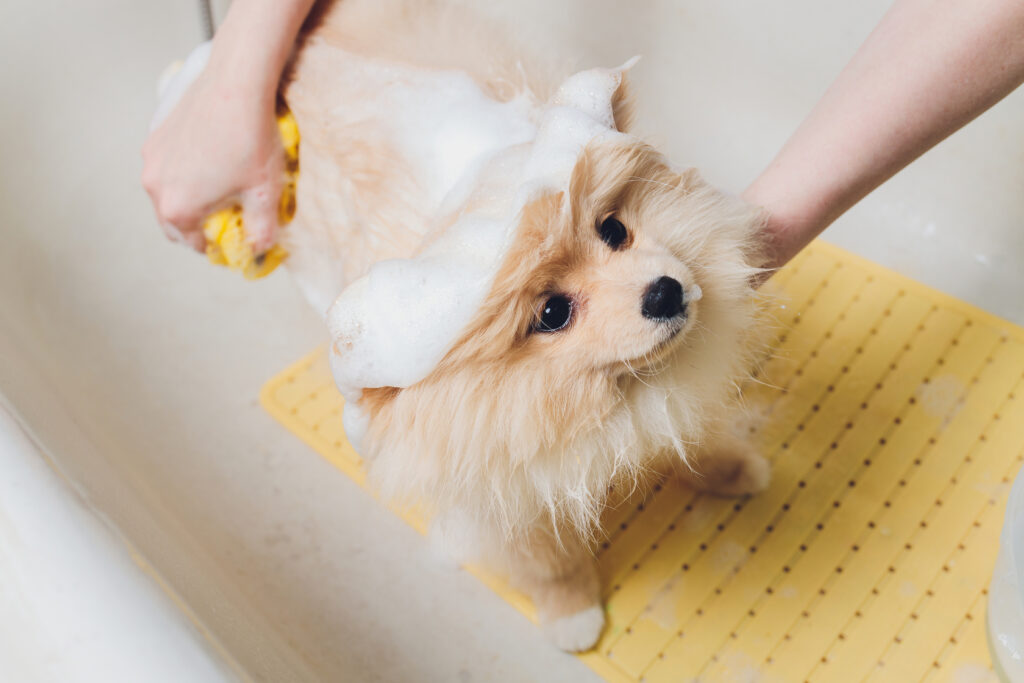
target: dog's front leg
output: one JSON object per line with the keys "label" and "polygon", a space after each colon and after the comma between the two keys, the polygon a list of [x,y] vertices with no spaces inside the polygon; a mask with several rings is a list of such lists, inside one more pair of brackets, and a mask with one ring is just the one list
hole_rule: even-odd
{"label": "dog's front leg", "polygon": [[771,474],[770,464],[764,457],[748,444],[734,437],[729,436],[716,439],[713,443],[699,450],[688,466],[678,467],[679,473],[685,482],[697,489],[724,496],[740,496],[759,492],[768,487]]}
{"label": "dog's front leg", "polygon": [[551,530],[537,529],[508,547],[507,561],[512,582],[531,596],[534,601],[543,630],[559,648],[568,651],[583,651],[589,649],[596,643],[604,625],[604,613],[600,601],[600,586],[594,557],[590,550],[570,530],[557,537]]}

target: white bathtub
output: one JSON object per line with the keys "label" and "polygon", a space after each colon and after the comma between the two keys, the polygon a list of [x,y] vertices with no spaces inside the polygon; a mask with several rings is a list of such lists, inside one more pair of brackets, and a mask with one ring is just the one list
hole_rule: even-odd
{"label": "white bathtub", "polygon": [[[244,281],[163,240],[138,182],[140,155],[159,71],[200,39],[194,2],[60,1],[53,3],[6,3],[0,13],[2,120],[0,135],[0,395],[20,424],[0,419],[0,478],[11,476],[15,460],[45,483],[48,494],[18,507],[19,514],[57,515],[95,541],[55,546],[69,559],[59,574],[84,596],[110,589],[139,609],[108,610],[70,594],[65,604],[32,587],[15,597],[23,604],[41,604],[104,632],[108,645],[124,638],[123,680],[157,680],[160,657],[138,659],[129,634],[152,633],[162,652],[194,673],[178,680],[250,679],[272,681],[337,680],[585,680],[593,675],[575,659],[555,651],[534,627],[469,576],[434,564],[422,539],[267,417],[255,402],[261,382],[321,341],[321,328],[283,272],[257,284]],[[560,45],[583,65],[620,63],[633,53],[645,56],[634,72],[640,104],[640,126],[677,161],[701,166],[711,180],[738,192],[765,165],[884,11],[887,1],[644,2],[520,0],[488,9],[539,47]],[[833,241],[1007,318],[1024,324],[1024,92],[1018,92],[856,208],[828,233]],[[0,681],[22,672],[46,672],[46,642],[64,657],[74,655],[55,616],[28,626],[0,609],[1,652],[29,653],[18,669],[0,657]],[[86,659],[68,669],[80,680],[97,680]],[[1,530],[0,557],[22,552]],[[163,585],[128,561],[133,553],[144,559]],[[0,574],[0,606],[11,581]],[[71,484],[45,472],[53,464]],[[38,544],[55,543],[42,527]]]}

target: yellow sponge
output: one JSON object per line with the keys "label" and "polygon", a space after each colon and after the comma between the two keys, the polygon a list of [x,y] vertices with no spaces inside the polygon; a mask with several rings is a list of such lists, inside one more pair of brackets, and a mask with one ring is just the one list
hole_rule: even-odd
{"label": "yellow sponge", "polygon": [[[287,256],[287,251],[277,244],[263,254],[255,254],[247,241],[243,223],[241,206],[237,204],[213,213],[204,220],[203,229],[207,242],[206,253],[211,263],[240,271],[246,279],[257,279],[265,276],[274,270]],[[291,221],[295,211],[295,183],[298,171],[299,132],[293,116],[285,110],[277,119],[278,127],[285,150],[287,179],[281,197],[279,208],[279,221],[282,225]]]}

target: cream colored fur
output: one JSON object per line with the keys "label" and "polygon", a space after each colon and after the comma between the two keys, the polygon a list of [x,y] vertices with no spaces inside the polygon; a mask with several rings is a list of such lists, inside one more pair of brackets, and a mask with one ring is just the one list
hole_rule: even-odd
{"label": "cream colored fur", "polygon": [[[694,171],[675,172],[655,150],[634,138],[590,144],[576,165],[567,194],[541,196],[526,207],[511,249],[481,310],[433,374],[411,387],[366,389],[360,404],[371,418],[364,449],[373,482],[388,498],[425,505],[458,559],[479,561],[506,573],[532,596],[554,642],[571,651],[589,648],[600,634],[599,586],[590,548],[612,484],[619,491],[645,485],[666,472],[679,471],[702,487],[730,494],[747,493],[767,485],[768,469],[762,458],[726,433],[739,382],[747,376],[757,342],[758,308],[750,282],[757,270],[756,211],[706,185]],[[329,7],[305,40],[284,93],[303,134],[296,220],[288,232],[292,268],[319,309],[377,259],[411,255],[439,219],[401,157],[380,141],[371,121],[351,113],[350,103],[375,94],[336,87],[340,50],[428,67],[466,70],[494,99],[506,100],[525,92],[543,101],[566,73],[540,66],[515,50],[501,33],[466,14],[427,3],[348,1]],[[664,325],[642,318],[639,305],[648,283],[667,274],[704,298],[690,304],[685,326],[670,338]],[[551,291],[571,295],[576,306],[572,324],[562,332],[543,334],[533,331],[538,306]],[[615,252],[600,240],[595,226],[614,213],[631,232],[628,246]],[[629,124],[626,86],[615,94],[615,119],[621,131]]]}

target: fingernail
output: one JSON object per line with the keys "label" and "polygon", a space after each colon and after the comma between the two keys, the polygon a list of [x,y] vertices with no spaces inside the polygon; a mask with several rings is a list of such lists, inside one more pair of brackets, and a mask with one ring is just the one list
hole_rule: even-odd
{"label": "fingernail", "polygon": [[185,241],[183,233],[174,225],[167,223],[161,223],[166,235],[171,241],[179,244]]}

